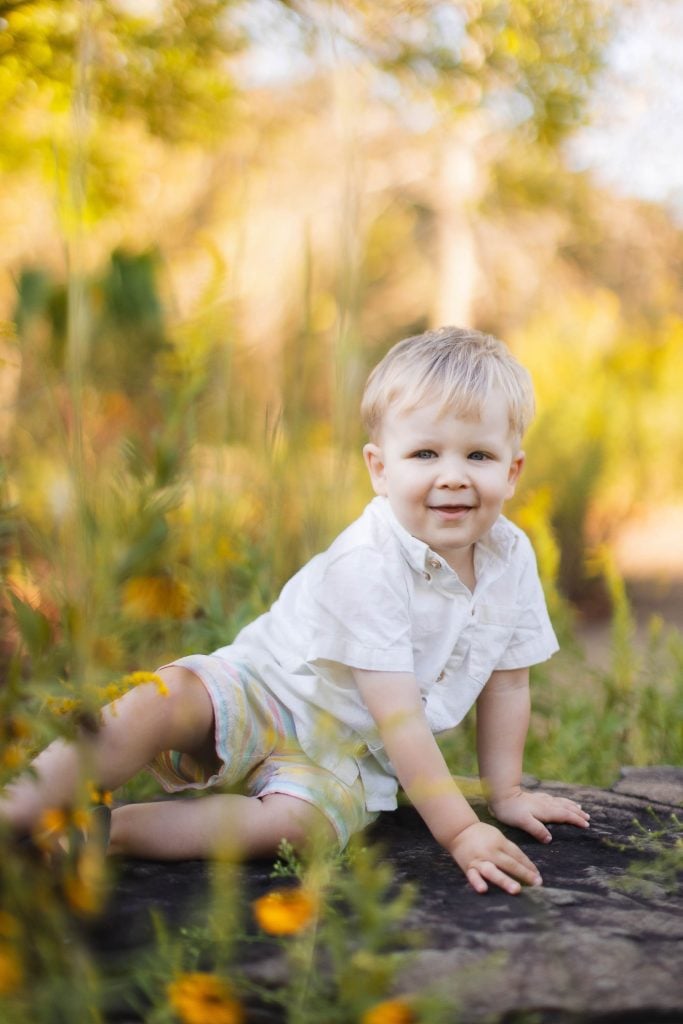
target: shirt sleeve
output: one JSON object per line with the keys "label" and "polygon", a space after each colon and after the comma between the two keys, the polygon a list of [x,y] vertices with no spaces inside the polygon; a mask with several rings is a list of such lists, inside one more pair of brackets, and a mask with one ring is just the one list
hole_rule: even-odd
{"label": "shirt sleeve", "polygon": [[504,652],[497,663],[495,668],[502,670],[528,667],[546,660],[560,648],[550,620],[541,582],[539,578],[535,554],[528,538],[520,530],[519,558],[518,603],[521,610]]}
{"label": "shirt sleeve", "polygon": [[351,668],[380,671],[410,672],[414,670],[408,588],[400,562],[390,553],[367,546],[360,546],[342,553],[330,560],[310,589],[306,608],[310,640],[306,662],[312,666],[322,661],[335,662]]}

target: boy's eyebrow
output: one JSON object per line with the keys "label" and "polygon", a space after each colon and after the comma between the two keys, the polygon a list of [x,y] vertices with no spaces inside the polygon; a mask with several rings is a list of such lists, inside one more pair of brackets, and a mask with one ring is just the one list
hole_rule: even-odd
{"label": "boy's eyebrow", "polygon": [[404,448],[411,451],[441,447],[443,443],[426,435],[420,437],[406,439],[402,446]]}

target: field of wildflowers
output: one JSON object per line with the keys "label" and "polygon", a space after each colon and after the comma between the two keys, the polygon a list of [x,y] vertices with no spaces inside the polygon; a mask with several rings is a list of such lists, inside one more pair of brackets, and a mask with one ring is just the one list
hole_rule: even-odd
{"label": "field of wildflowers", "polygon": [[[0,783],[27,767],[32,755],[52,738],[85,736],[96,727],[99,709],[134,685],[159,680],[153,668],[175,655],[223,644],[248,619],[266,607],[288,575],[361,508],[369,493],[358,456],[336,436],[333,422],[295,406],[291,424],[286,399],[276,421],[238,423],[220,444],[201,422],[212,381],[210,352],[184,376],[183,338],[163,347],[135,398],[87,375],[77,385],[46,364],[40,408],[25,403],[15,427],[16,447],[4,464],[2,542],[5,588]],[[393,889],[391,873],[376,853],[359,846],[339,861],[320,856],[303,865],[286,849],[276,868],[271,891],[246,908],[240,896],[239,870],[235,865],[214,864],[211,897],[202,926],[171,936],[159,920],[153,949],[112,980],[88,948],[86,924],[105,910],[111,889],[111,868],[96,843],[75,843],[97,806],[158,793],[147,777],[135,780],[114,797],[85,778],[75,806],[49,809],[35,830],[31,851],[4,834],[0,876],[0,1005],[7,1024],[104,1020],[113,1000],[147,1024],[220,1024],[245,1020],[250,999],[263,997],[240,971],[240,942],[275,941],[284,948],[290,968],[288,983],[265,997],[276,1002],[288,1023],[391,1024],[438,1021],[445,1011],[436,999],[393,999],[392,982],[412,941],[399,930],[408,906],[419,894]],[[555,624],[563,642],[563,653],[534,672],[535,709],[525,769],[542,777],[609,785],[621,764],[680,763],[683,749],[671,721],[679,717],[683,691],[683,637],[654,620],[646,649],[635,644],[629,601],[608,549],[594,549],[590,569],[609,597],[612,619],[611,665],[600,671],[587,662],[574,632],[575,612],[558,586],[561,545],[551,520],[547,489],[533,486],[522,492],[513,514],[534,538]],[[455,774],[476,775],[471,722],[443,743]],[[237,393],[258,391],[258,367],[250,366],[230,381]],[[532,453],[543,443],[536,433],[528,446]]]}
{"label": "field of wildflowers", "polygon": [[[540,402],[522,485],[509,512],[533,539],[563,653],[534,672],[534,714],[525,768],[537,777],[610,784],[622,764],[681,763],[683,684],[683,636],[655,618],[645,647],[634,642],[633,615],[609,546],[619,525],[638,510],[679,501],[683,470],[680,383],[683,372],[683,315],[678,277],[682,236],[661,211],[616,200],[564,166],[560,143],[580,121],[604,43],[607,3],[463,3],[444,21],[444,4],[243,4],[221,0],[144,4],[0,0],[0,80],[3,251],[0,272],[0,787],[27,768],[33,755],[58,736],[84,743],[104,704],[144,681],[171,658],[221,646],[273,600],[285,580],[357,514],[371,495],[359,453],[358,399],[366,372],[390,344],[447,316],[502,335],[533,373]],[[0,831],[0,1021],[4,1024],[102,1024],[114,1007],[145,1024],[238,1024],[252,999],[272,999],[288,1024],[437,1024],[446,1012],[436,997],[394,998],[392,984],[417,938],[401,931],[407,908],[420,894],[397,888],[379,853],[356,844],[341,860],[315,855],[302,863],[284,848],[267,895],[245,905],[238,866],[216,860],[202,922],[174,933],[158,918],[151,947],[111,974],[91,952],[87,928],[105,912],[116,872],[97,844],[78,841],[97,808],[159,794],[144,776],[111,795],[85,777],[73,807],[48,809],[27,846]],[[288,959],[288,979],[275,991],[257,991],[239,966],[245,943],[277,943]],[[595,607],[612,616],[611,662],[600,670],[588,662],[577,638],[576,617]],[[471,721],[443,744],[455,775],[476,775]],[[268,49],[293,61],[289,76],[264,85],[243,53]],[[450,26],[463,46],[449,51],[441,42]]]}

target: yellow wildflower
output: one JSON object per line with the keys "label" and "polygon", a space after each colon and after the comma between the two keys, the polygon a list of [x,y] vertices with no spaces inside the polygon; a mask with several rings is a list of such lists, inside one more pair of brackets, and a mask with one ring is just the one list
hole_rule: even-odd
{"label": "yellow wildflower", "polygon": [[[148,683],[154,683],[159,693],[163,696],[168,696],[169,691],[165,683],[157,673],[145,671],[136,671],[123,676],[119,681],[113,682],[101,687],[97,688],[97,698],[106,705],[113,705],[120,698],[137,686]],[[116,713],[115,708],[111,708],[112,713]]]}
{"label": "yellow wildflower", "polygon": [[3,943],[0,947],[0,996],[8,995],[16,991],[21,985],[23,978],[23,972],[21,963],[16,953],[8,946]]}
{"label": "yellow wildflower", "polygon": [[105,884],[106,878],[105,860],[103,852],[91,844],[85,847],[80,856],[74,871],[70,871],[65,878],[63,884],[64,892],[72,909],[82,915],[92,915],[98,913],[102,908],[104,901],[106,890]]}
{"label": "yellow wildflower", "polygon": [[181,975],[167,986],[167,995],[169,1003],[183,1024],[241,1024],[243,1017],[242,1007],[234,998],[231,988],[226,981],[211,973],[203,972],[195,972]]}
{"label": "yellow wildflower", "polygon": [[26,739],[30,737],[32,732],[30,723],[27,719],[16,715],[12,715],[6,720],[3,732],[5,736],[18,740]]}
{"label": "yellow wildflower", "polygon": [[76,809],[71,812],[69,824],[81,831],[87,830],[89,822],[88,813],[82,809]]}
{"label": "yellow wildflower", "polygon": [[51,851],[62,844],[62,839],[67,836],[70,828],[74,828],[84,832],[88,825],[88,816],[86,812],[80,809],[67,810],[59,808],[49,808],[43,811],[34,829],[33,836],[34,840],[39,847],[47,852]]}
{"label": "yellow wildflower", "polygon": [[156,672],[142,671],[136,671],[123,677],[119,685],[122,692],[126,692],[131,689],[140,685],[148,683],[154,683],[159,693],[163,696],[168,696],[169,690],[161,677]]}
{"label": "yellow wildflower", "polygon": [[164,686],[162,679],[157,673],[146,671],[136,671],[125,675],[121,681],[121,686],[125,687],[125,689],[129,689],[145,683],[155,683],[157,687]]}
{"label": "yellow wildflower", "polygon": [[415,1024],[417,1019],[410,1005],[405,1000],[398,999],[381,1002],[366,1010],[361,1018],[361,1024]]}
{"label": "yellow wildflower", "polygon": [[52,713],[59,716],[64,716],[78,712],[82,709],[83,703],[79,698],[63,697],[53,697],[49,696],[46,701],[47,706]]}
{"label": "yellow wildflower", "polygon": [[123,597],[124,609],[132,618],[148,621],[166,618],[177,619],[185,618],[189,614],[191,602],[189,589],[184,583],[166,576],[140,576],[129,579],[124,587]]}
{"label": "yellow wildflower", "polygon": [[24,750],[18,743],[13,743],[8,745],[2,753],[1,760],[2,766],[11,770],[20,767],[24,760]]}
{"label": "yellow wildflower", "polygon": [[42,838],[58,835],[66,831],[68,827],[69,821],[68,815],[65,810],[58,808],[47,808],[42,813],[35,829],[36,838],[39,843]]}
{"label": "yellow wildflower", "polygon": [[88,798],[91,804],[99,805],[103,804],[108,807],[112,807],[113,797],[111,791],[103,790],[92,782],[87,782]]}
{"label": "yellow wildflower", "polygon": [[99,699],[107,705],[116,701],[128,691],[129,687],[127,687],[122,683],[113,682],[97,689],[97,695]]}
{"label": "yellow wildflower", "polygon": [[262,929],[272,935],[291,935],[303,930],[312,920],[317,910],[317,901],[313,895],[301,888],[293,889],[289,888],[271,891],[253,902],[253,909],[257,922]]}

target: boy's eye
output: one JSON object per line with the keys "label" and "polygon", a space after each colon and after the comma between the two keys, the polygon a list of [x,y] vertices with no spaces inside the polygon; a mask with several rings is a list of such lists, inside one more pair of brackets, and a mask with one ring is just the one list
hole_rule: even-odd
{"label": "boy's eye", "polygon": [[472,460],[479,461],[484,461],[489,459],[490,457],[487,453],[480,451],[474,451],[469,454],[468,458]]}
{"label": "boy's eye", "polygon": [[432,450],[425,449],[414,452],[412,457],[417,459],[424,460],[430,459],[436,457],[436,453]]}

